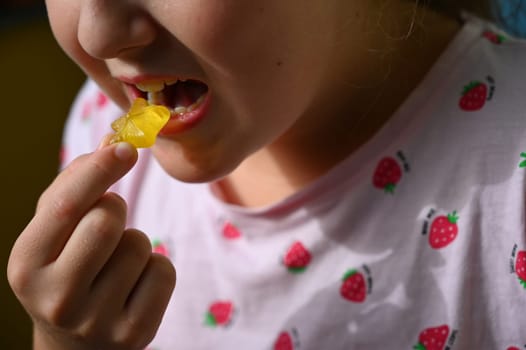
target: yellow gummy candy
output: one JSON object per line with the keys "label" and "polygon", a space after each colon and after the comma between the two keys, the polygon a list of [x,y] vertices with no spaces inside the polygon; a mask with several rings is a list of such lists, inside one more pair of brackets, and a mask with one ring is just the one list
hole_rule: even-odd
{"label": "yellow gummy candy", "polygon": [[166,124],[170,117],[170,112],[166,107],[157,105],[149,105],[145,99],[141,98],[137,98],[133,103],[128,113],[114,121],[111,126],[115,133],[110,140],[110,143],[127,142],[138,148],[142,148],[151,147],[155,142],[157,136],[162,127]]}

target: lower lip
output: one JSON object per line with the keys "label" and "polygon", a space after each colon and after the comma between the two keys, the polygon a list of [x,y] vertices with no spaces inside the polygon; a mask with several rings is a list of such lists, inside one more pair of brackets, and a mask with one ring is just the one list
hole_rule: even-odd
{"label": "lower lip", "polygon": [[170,118],[166,125],[163,127],[159,133],[160,136],[170,136],[178,134],[191,128],[204,119],[210,107],[211,101],[211,95],[209,91],[208,91],[205,96],[204,100],[202,102],[195,110],[181,114],[177,114],[173,113]]}

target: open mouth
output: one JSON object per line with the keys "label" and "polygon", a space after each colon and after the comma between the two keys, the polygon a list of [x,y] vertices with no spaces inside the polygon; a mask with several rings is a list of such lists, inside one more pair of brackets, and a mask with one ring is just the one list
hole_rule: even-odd
{"label": "open mouth", "polygon": [[162,105],[168,108],[171,112],[172,116],[177,115],[183,115],[199,108],[203,102],[208,91],[208,86],[200,81],[194,80],[174,80],[172,81],[160,81],[148,83],[141,83],[135,84],[136,89],[134,92],[135,97],[141,97],[147,100],[151,104]]}

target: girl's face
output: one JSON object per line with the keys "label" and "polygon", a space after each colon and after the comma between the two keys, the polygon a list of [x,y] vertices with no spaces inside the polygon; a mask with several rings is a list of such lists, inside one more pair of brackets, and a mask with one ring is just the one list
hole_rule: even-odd
{"label": "girl's face", "polygon": [[[352,15],[357,16],[368,1],[288,0],[129,0],[110,1],[99,0],[46,0],[52,30],[63,49],[124,109],[128,109],[132,100],[137,96],[149,97],[173,109],[172,117],[153,148],[154,155],[169,174],[184,181],[208,181],[226,175],[250,154],[273,142],[295,123],[309,114],[315,102],[319,105],[330,101],[327,80],[339,68],[333,59],[339,45],[335,38]],[[147,93],[140,90],[158,90],[165,85],[159,93]]]}

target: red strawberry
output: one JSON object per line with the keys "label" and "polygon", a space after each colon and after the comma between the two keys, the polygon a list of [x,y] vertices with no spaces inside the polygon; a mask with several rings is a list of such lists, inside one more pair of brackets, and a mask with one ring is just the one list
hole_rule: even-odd
{"label": "red strawberry", "polygon": [[495,44],[501,44],[505,41],[505,37],[504,36],[488,30],[483,33],[483,37],[487,38],[490,41]]}
{"label": "red strawberry", "polygon": [[241,233],[238,228],[231,223],[230,222],[226,222],[223,227],[222,232],[224,238],[229,239],[236,239],[241,237]]}
{"label": "red strawberry", "polygon": [[91,103],[87,102],[82,106],[82,110],[80,115],[82,120],[85,121],[89,119],[91,115],[92,110],[92,106]]}
{"label": "red strawberry", "polygon": [[304,246],[300,241],[295,241],[289,248],[286,253],[285,257],[283,258],[283,262],[290,272],[297,273],[303,272],[309,264],[311,260],[311,254]]}
{"label": "red strawberry", "polygon": [[96,103],[97,107],[101,108],[105,106],[108,102],[108,98],[104,93],[100,92],[99,92],[97,96]]}
{"label": "red strawberry", "polygon": [[487,98],[488,90],[487,85],[478,81],[471,81],[468,85],[464,87],[463,95],[460,101],[459,105],[462,110],[469,111],[474,111],[479,110],[483,107],[485,103]]}
{"label": "red strawberry", "polygon": [[419,338],[419,343],[413,347],[416,350],[443,350],[449,335],[449,327],[446,325],[442,325],[434,328],[429,328],[420,333]]}
{"label": "red strawberry", "polygon": [[354,269],[352,269],[345,273],[342,279],[343,283],[340,289],[340,293],[342,297],[350,301],[360,303],[364,301],[366,297],[366,285],[365,280],[363,274]]}
{"label": "red strawberry", "polygon": [[288,332],[281,332],[275,342],[273,348],[275,350],[293,350],[294,348],[293,342],[292,338]]}
{"label": "red strawberry", "polygon": [[443,248],[453,242],[456,237],[458,233],[458,228],[457,224],[458,218],[456,211],[453,212],[453,213],[446,216],[442,215],[434,219],[431,228],[429,238],[429,243],[433,249],[438,249]]}
{"label": "red strawberry", "polygon": [[373,178],[373,185],[377,188],[383,189],[389,193],[393,193],[396,185],[400,181],[402,174],[402,170],[398,163],[394,158],[390,157],[382,158],[376,168]]}
{"label": "red strawberry", "polygon": [[211,304],[205,317],[205,324],[211,326],[219,326],[217,325],[225,326],[229,324],[231,320],[231,318],[233,311],[233,304],[229,301],[217,301]]}
{"label": "red strawberry", "polygon": [[521,284],[525,289],[526,287],[526,251],[521,251],[517,254],[515,270]]}
{"label": "red strawberry", "polygon": [[152,251],[155,253],[157,253],[168,257],[169,255],[166,245],[159,240],[158,239],[154,239],[152,242]]}
{"label": "red strawberry", "polygon": [[509,347],[505,350],[521,350],[517,347],[513,346]]}

